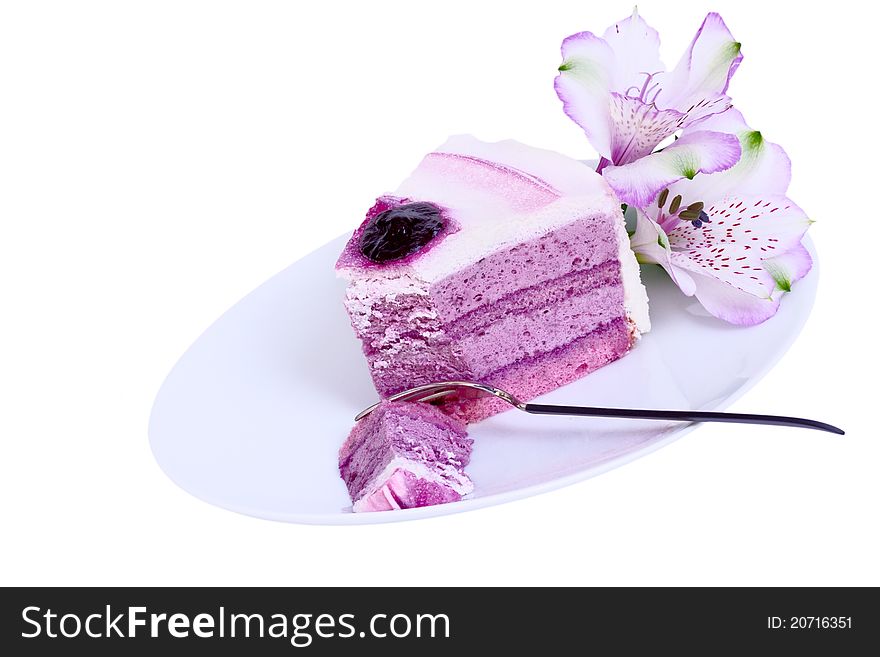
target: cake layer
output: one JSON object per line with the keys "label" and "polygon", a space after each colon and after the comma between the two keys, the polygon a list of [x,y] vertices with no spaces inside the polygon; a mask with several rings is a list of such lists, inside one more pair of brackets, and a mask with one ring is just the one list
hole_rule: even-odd
{"label": "cake layer", "polygon": [[490,374],[517,361],[530,358],[563,347],[573,341],[616,319],[622,319],[621,306],[623,295],[622,285],[614,285],[590,290],[584,293],[573,293],[566,299],[541,309],[530,310],[510,314],[459,340],[463,357],[468,364],[473,378],[482,381]]}
{"label": "cake layer", "polygon": [[430,405],[404,402],[383,402],[368,416],[357,423],[339,452],[339,472],[348,489],[356,511],[374,509],[386,504],[391,508],[410,505],[434,504],[459,498],[472,490],[472,484],[462,470],[470,458],[471,442],[462,423]]}
{"label": "cake layer", "polygon": [[486,303],[446,323],[445,333],[452,338],[458,339],[479,331],[489,325],[510,315],[531,311],[539,311],[577,295],[582,295],[601,287],[621,285],[619,265],[616,261],[609,261],[595,267],[571,271],[552,281],[548,281],[534,286],[517,290],[490,303]]}
{"label": "cake layer", "polygon": [[[593,215],[574,218],[571,223],[552,231],[548,231],[530,240],[499,248],[478,261],[430,285],[430,293],[437,311],[444,322],[454,322],[459,316],[486,304],[490,304],[518,291],[577,272],[586,271],[609,261],[617,261],[618,247],[612,218],[605,215]],[[538,224],[542,219],[537,214],[532,219]]]}
{"label": "cake layer", "polygon": [[[631,329],[624,320],[617,319],[578,339],[561,348],[519,362],[483,377],[483,381],[507,391],[522,401],[528,401],[574,381],[621,357],[630,349],[634,340]],[[451,401],[442,405],[444,411],[466,423],[476,422],[511,408],[507,403],[495,397],[482,396],[462,401]]]}
{"label": "cake layer", "polygon": [[454,379],[469,375],[469,369],[462,356],[460,345],[446,334],[442,323],[433,307],[429,296],[413,292],[376,294],[370,281],[355,281],[348,287],[346,304],[370,367],[370,372],[378,392],[384,397],[421,383]]}

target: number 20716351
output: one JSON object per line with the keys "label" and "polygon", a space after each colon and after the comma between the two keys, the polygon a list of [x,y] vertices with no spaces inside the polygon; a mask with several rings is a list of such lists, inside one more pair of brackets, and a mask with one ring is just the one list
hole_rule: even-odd
{"label": "number 20716351", "polygon": [[793,630],[804,629],[852,629],[852,617],[848,616],[792,616],[788,617],[770,616],[767,619],[767,629],[789,629]]}

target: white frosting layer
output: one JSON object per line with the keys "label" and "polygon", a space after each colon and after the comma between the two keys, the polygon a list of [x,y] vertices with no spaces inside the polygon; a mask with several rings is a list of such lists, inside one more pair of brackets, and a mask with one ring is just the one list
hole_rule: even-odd
{"label": "white frosting layer", "polygon": [[365,510],[365,503],[378,489],[382,487],[391,475],[398,469],[409,471],[418,478],[443,485],[463,496],[473,491],[474,485],[468,477],[453,466],[442,466],[443,472],[442,476],[435,471],[426,467],[423,463],[398,456],[392,459],[384,469],[363,489],[361,494],[353,504],[353,512],[359,512]]}
{"label": "white frosting layer", "polygon": [[[527,146],[510,140],[490,144],[465,135],[453,137],[426,158],[395,192],[396,196],[418,199],[429,199],[448,208],[460,227],[459,231],[446,237],[442,246],[428,251],[414,260],[411,266],[416,275],[429,282],[439,280],[498,250],[537,238],[579,218],[618,211],[621,206],[603,179],[581,163],[554,152]],[[476,158],[507,167],[495,170],[478,166],[471,160],[455,158],[456,155]]]}
{"label": "white frosting layer", "polygon": [[622,212],[618,226],[618,257],[621,268],[621,278],[624,290],[624,306],[627,317],[631,320],[635,327],[637,333],[636,338],[650,330],[649,309],[647,291],[640,279],[640,268],[635,256],[630,247],[630,241],[625,226],[625,222]]}
{"label": "white frosting layer", "polygon": [[511,140],[488,144],[466,134],[452,137],[433,153],[429,154],[392,195],[400,197],[432,201],[448,209],[460,230],[442,237],[444,241],[401,266],[371,270],[342,268],[339,273],[350,280],[360,282],[356,296],[365,304],[373,294],[384,296],[403,284],[411,291],[423,285],[425,294],[429,285],[477,262],[492,253],[542,236],[577,220],[598,216],[615,216],[619,218],[616,236],[624,286],[626,312],[639,334],[649,331],[647,294],[640,280],[638,264],[630,248],[618,199],[602,177],[584,164],[555,152],[531,147]]}

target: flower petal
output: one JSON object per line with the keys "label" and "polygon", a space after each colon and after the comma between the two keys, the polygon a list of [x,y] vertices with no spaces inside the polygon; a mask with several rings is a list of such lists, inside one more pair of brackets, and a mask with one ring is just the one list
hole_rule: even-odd
{"label": "flower petal", "polygon": [[734,108],[731,108],[724,112],[715,114],[710,117],[700,124],[699,130],[709,130],[738,135],[751,129],[740,111]]}
{"label": "flower petal", "polygon": [[648,155],[630,164],[604,168],[603,175],[624,203],[643,208],[656,198],[659,192],[674,182],[683,178],[693,179],[698,173],[710,174],[730,168],[739,160],[741,149],[739,141],[734,135],[705,131],[697,131],[684,136],[673,144],[659,152]]}
{"label": "flower petal", "polygon": [[[773,272],[764,267],[763,262],[783,255],[800,246],[800,242],[810,223],[804,212],[785,196],[727,197],[703,209],[712,220],[697,226],[688,221],[679,221],[678,226],[667,233],[673,253],[671,259],[674,264],[693,273],[709,277],[755,297],[769,299],[778,285]],[[797,274],[796,265],[784,259],[776,265],[782,275]]]}
{"label": "flower petal", "polygon": [[682,104],[681,110],[683,114],[680,127],[685,128],[695,126],[702,131],[711,129],[703,125],[705,120],[710,117],[726,113],[733,105],[732,101],[727,95],[722,94],[718,95],[710,95],[696,99]]}
{"label": "flower petal", "polygon": [[611,161],[618,166],[627,164],[650,154],[659,143],[677,131],[683,115],[675,110],[659,110],[653,105],[647,104],[637,98],[612,93],[610,97],[610,116],[612,128],[612,152]]}
{"label": "flower petal", "polygon": [[602,39],[589,32],[583,32],[568,37],[563,41],[562,50],[563,63],[559,66],[559,73],[554,82],[556,93],[562,102],[565,113],[583,129],[592,145],[602,157],[611,159],[611,139],[609,97],[614,54],[610,46]]}
{"label": "flower petal", "polygon": [[780,256],[767,259],[762,262],[763,267],[770,275],[776,283],[776,287],[772,296],[780,296],[786,292],[791,291],[791,285],[802,278],[812,269],[812,258],[801,242],[799,244]]}
{"label": "flower petal", "polygon": [[[745,121],[741,113],[733,107],[726,112],[711,117],[700,123],[699,128],[737,135],[742,149],[742,156],[736,165],[723,173],[708,177],[704,176],[698,177],[688,187],[688,193],[700,199],[713,199],[729,194],[749,195],[756,194],[768,194],[785,195],[791,176],[791,163],[783,148],[765,140],[760,132],[752,130]],[[686,129],[683,134],[687,134],[692,129]]]}
{"label": "flower petal", "polygon": [[737,325],[748,326],[758,324],[772,317],[778,310],[782,296],[791,289],[792,284],[805,276],[812,268],[812,258],[801,242],[784,254],[763,260],[762,267],[770,276],[775,287],[769,296],[756,296],[726,281],[701,273],[697,273],[685,254],[673,252],[671,259],[673,268],[680,270],[689,268],[693,273],[692,280],[694,287],[693,293],[704,307],[714,316]]}
{"label": "flower petal", "polygon": [[742,60],[740,45],[734,38],[718,13],[710,13],[706,17],[689,47],[674,70],[662,79],[663,86],[657,98],[658,106],[677,109],[689,115],[685,126],[712,114],[725,111],[730,105],[725,96],[731,78]]}
{"label": "flower petal", "polygon": [[700,275],[694,275],[695,289],[695,295],[703,307],[713,315],[730,323],[742,326],[750,326],[762,323],[771,317],[777,312],[780,302],[779,298],[759,297],[746,293],[719,280],[708,276]]}
{"label": "flower petal", "polygon": [[648,90],[654,75],[665,71],[665,67],[661,61],[659,54],[660,38],[656,30],[648,25],[635,10],[631,16],[619,21],[607,29],[603,37],[614,52],[614,64],[611,85],[612,89],[628,96],[631,89],[635,91],[635,96],[639,95],[642,89]]}
{"label": "flower petal", "polygon": [[637,216],[636,229],[630,239],[630,245],[640,263],[645,264],[656,264],[662,266],[685,295],[692,296],[695,290],[694,280],[686,271],[673,265],[671,258],[672,253],[667,235],[660,226],[641,210],[637,209]]}

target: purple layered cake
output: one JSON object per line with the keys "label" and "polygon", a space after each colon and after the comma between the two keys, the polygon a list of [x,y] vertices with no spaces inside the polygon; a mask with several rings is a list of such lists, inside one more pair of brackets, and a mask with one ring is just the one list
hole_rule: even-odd
{"label": "purple layered cake", "polygon": [[339,471],[349,491],[355,512],[379,511],[435,505],[459,500],[473,489],[473,485],[463,470],[470,458],[472,442],[463,423],[429,404],[401,402],[382,402],[373,412],[357,423],[339,452]]}
{"label": "purple layered cake", "polygon": [[[379,197],[349,241],[337,263],[337,273],[348,281],[345,304],[362,346],[377,390],[382,398],[420,384],[461,378],[493,384],[526,401],[577,379],[624,355],[649,327],[647,298],[624,226],[620,203],[601,176],[577,160],[510,141],[488,144],[469,136],[457,136],[426,157],[394,193]],[[446,406],[445,411],[467,422],[479,420],[508,407],[493,397]]]}

